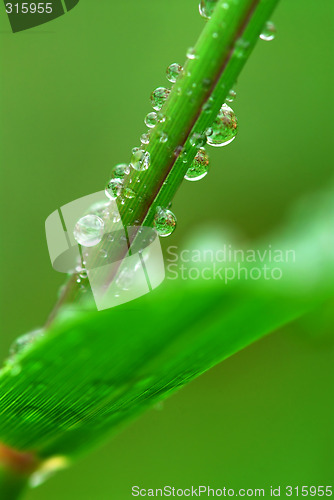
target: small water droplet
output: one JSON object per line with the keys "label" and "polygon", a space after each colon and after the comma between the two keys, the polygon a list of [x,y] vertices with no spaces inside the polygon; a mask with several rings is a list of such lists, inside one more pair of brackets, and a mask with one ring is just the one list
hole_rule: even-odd
{"label": "small water droplet", "polygon": [[133,190],[129,188],[125,188],[123,192],[123,194],[125,197],[126,198],[131,199],[135,197],[136,195],[136,194]]}
{"label": "small water droplet", "polygon": [[228,94],[226,98],[226,102],[230,103],[234,101],[236,97],[236,91],[233,89],[231,89]]}
{"label": "small water droplet", "polygon": [[204,89],[209,89],[211,85],[212,81],[210,78],[204,78],[202,81],[202,85]]}
{"label": "small water droplet", "polygon": [[190,137],[189,143],[190,141],[191,146],[196,147],[203,147],[206,143],[207,139],[205,134],[195,133]]}
{"label": "small water droplet", "polygon": [[155,110],[160,110],[163,106],[167,99],[169,95],[170,91],[169,89],[162,87],[158,87],[153,91],[151,95],[151,99],[152,105]]}
{"label": "small water droplet", "polygon": [[112,176],[113,178],[117,178],[123,180],[125,176],[129,174],[130,173],[130,169],[129,165],[125,164],[119,164],[115,166],[112,171]]}
{"label": "small water droplet", "polygon": [[134,148],[131,160],[131,165],[135,170],[140,171],[146,170],[149,168],[150,162],[150,156],[149,152],[139,148]]}
{"label": "small water droplet", "polygon": [[265,25],[259,38],[265,41],[272,41],[275,37],[276,33],[276,29],[274,24],[272,22],[268,21]]}
{"label": "small water droplet", "polygon": [[173,63],[167,68],[166,72],[167,78],[171,83],[175,83],[178,77],[182,71],[183,70],[182,66],[177,63]]}
{"label": "small water droplet", "polygon": [[209,167],[209,158],[208,154],[204,148],[200,148],[195,157],[191,165],[187,171],[184,179],[191,181],[195,181],[199,180],[203,178],[207,175]]}
{"label": "small water droplet", "polygon": [[195,48],[191,47],[190,47],[187,52],[186,57],[191,60],[193,60],[197,57],[196,54]]}
{"label": "small water droplet", "polygon": [[168,135],[164,132],[160,132],[159,137],[160,144],[161,143],[166,143],[168,140]]}
{"label": "small water droplet", "polygon": [[159,123],[164,123],[166,121],[166,117],[162,112],[158,112],[160,113],[157,113],[157,118]]}
{"label": "small water droplet", "polygon": [[169,210],[159,207],[158,206],[154,219],[154,226],[159,236],[164,237],[168,236],[173,233],[176,227],[176,218],[174,214]]}
{"label": "small water droplet", "polygon": [[174,155],[176,158],[183,153],[184,149],[182,145],[180,145],[176,147],[174,151]]}
{"label": "small water droplet", "polygon": [[201,16],[205,19],[211,19],[214,9],[217,3],[217,0],[201,0],[199,4],[199,11]]}
{"label": "small water droplet", "polygon": [[145,145],[148,144],[149,144],[150,136],[150,131],[148,131],[148,132],[141,135],[140,139],[141,143]]}
{"label": "small water droplet", "polygon": [[207,138],[207,143],[212,146],[219,147],[224,146],[230,143],[234,140],[237,133],[238,128],[237,119],[233,110],[228,106],[225,103],[221,108],[218,115],[216,119],[210,128],[206,130]]}
{"label": "small water droplet", "polygon": [[99,217],[91,214],[92,215],[87,215],[79,219],[75,226],[73,233],[75,239],[79,244],[87,247],[91,247],[97,245],[102,239],[104,232],[104,224],[103,220]]}
{"label": "small water droplet", "polygon": [[99,252],[99,254],[100,258],[105,259],[107,258],[108,254],[106,250],[102,249]]}
{"label": "small water droplet", "polygon": [[121,179],[117,178],[112,178],[107,185],[105,189],[105,193],[108,198],[112,200],[115,200],[121,194],[123,187],[123,182]]}
{"label": "small water droplet", "polygon": [[150,128],[154,128],[158,121],[157,113],[154,112],[150,112],[145,118],[145,124]]}

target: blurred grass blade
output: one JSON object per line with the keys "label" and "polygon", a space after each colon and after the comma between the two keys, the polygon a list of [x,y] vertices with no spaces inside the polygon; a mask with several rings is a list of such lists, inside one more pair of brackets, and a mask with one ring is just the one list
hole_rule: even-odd
{"label": "blurred grass blade", "polygon": [[43,459],[57,455],[74,457],[105,438],[109,434],[156,402],[170,394],[215,364],[259,338],[317,306],[333,295],[334,280],[333,231],[330,226],[334,213],[333,200],[330,196],[301,209],[286,233],[286,238],[272,238],[277,248],[295,248],[298,242],[296,262],[285,263],[283,279],[279,281],[235,282],[230,287],[216,282],[171,282],[141,299],[116,308],[104,311],[78,314],[65,310],[47,334],[21,352],[1,373],[0,422],[0,440],[14,448],[33,452]]}

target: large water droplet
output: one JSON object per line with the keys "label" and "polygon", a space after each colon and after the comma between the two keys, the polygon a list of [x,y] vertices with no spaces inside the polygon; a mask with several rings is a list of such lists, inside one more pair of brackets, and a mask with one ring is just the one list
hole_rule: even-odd
{"label": "large water droplet", "polygon": [[228,144],[233,141],[237,133],[237,119],[235,115],[233,110],[228,106],[225,103],[221,108],[218,115],[216,119],[210,128],[206,131],[207,137],[207,143],[212,146],[219,147],[224,146]]}
{"label": "large water droplet", "polygon": [[187,171],[185,177],[186,180],[192,181],[196,181],[201,179],[207,175],[209,167],[209,156],[204,148],[200,148],[195,157],[191,165]]}
{"label": "large water droplet", "polygon": [[103,220],[99,217],[95,215],[87,215],[79,219],[79,220],[75,226],[73,233],[74,237],[79,244],[87,247],[91,247],[97,245],[102,239],[104,232],[104,224]]}
{"label": "large water droplet", "polygon": [[158,206],[154,219],[154,226],[159,236],[164,237],[168,236],[173,233],[176,227],[176,218],[174,214],[169,210],[159,207]]}
{"label": "large water droplet", "polygon": [[170,91],[169,89],[163,87],[159,87],[153,91],[151,95],[151,99],[152,105],[155,110],[160,110],[166,101],[169,95]]}
{"label": "large water droplet", "polygon": [[167,78],[171,83],[175,83],[178,77],[182,71],[183,70],[182,66],[177,63],[173,63],[167,68],[166,72]]}
{"label": "large water droplet", "polygon": [[130,163],[133,168],[138,171],[140,171],[147,170],[150,164],[150,156],[149,152],[139,148],[134,148]]}
{"label": "large water droplet", "polygon": [[105,189],[105,193],[108,198],[112,200],[115,200],[121,194],[123,187],[123,181],[118,178],[114,178],[110,180]]}
{"label": "large water droplet", "polygon": [[266,23],[259,38],[265,41],[271,41],[275,38],[276,30],[275,25],[271,22],[270,21]]}
{"label": "large water droplet", "polygon": [[152,128],[157,124],[158,120],[158,118],[157,113],[153,112],[151,112],[146,116],[144,121],[147,126],[147,127]]}
{"label": "large water droplet", "polygon": [[199,11],[201,16],[205,19],[211,19],[212,14],[217,3],[217,0],[200,0],[199,7]]}

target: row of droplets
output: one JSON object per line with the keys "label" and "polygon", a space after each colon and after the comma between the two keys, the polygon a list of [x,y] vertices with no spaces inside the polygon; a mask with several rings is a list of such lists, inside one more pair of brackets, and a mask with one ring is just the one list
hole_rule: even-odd
{"label": "row of droplets", "polygon": [[[202,17],[207,20],[211,19],[212,15],[217,4],[218,0],[200,0],[199,5],[199,12]],[[271,21],[267,21],[260,35],[260,38],[265,41],[271,41],[275,38],[276,30],[275,25]],[[230,5],[226,2],[222,4],[222,9],[228,10]]]}
{"label": "row of droplets", "polygon": [[[144,122],[148,129],[140,138],[141,147],[133,148],[130,164],[119,164],[114,167],[111,177],[105,189],[105,193],[109,200],[117,200],[124,204],[126,199],[136,198],[135,190],[124,185],[124,181],[133,169],[137,171],[146,171],[150,166],[151,160],[150,153],[144,148],[149,142],[151,133],[156,125],[165,121],[166,117],[161,111],[171,91],[168,87],[158,87],[151,93],[151,102],[154,110],[146,115]],[[205,177],[209,169],[209,156],[204,147],[206,144],[216,147],[221,147],[229,144],[235,139],[238,129],[238,124],[236,116],[233,110],[229,105],[236,97],[235,89],[231,89],[214,122],[203,134],[195,133],[189,138],[190,145],[198,149],[194,159],[185,174],[185,179],[189,181],[196,181]],[[102,239],[104,232],[104,220],[97,215],[90,214],[81,218],[76,225],[74,231],[74,237],[79,244],[86,246],[93,246],[98,244]],[[157,207],[154,219],[154,226],[160,237],[170,236],[176,227],[176,217],[168,208]],[[203,18],[210,19],[218,0],[200,0],[199,11]],[[184,69],[179,63],[173,63],[165,70],[168,81],[174,84],[182,73]],[[269,41],[274,39],[276,30],[273,22],[267,22],[260,36],[262,40]],[[179,147],[174,154],[183,158],[183,163],[188,163],[183,147]],[[187,52],[187,59],[196,59],[196,54],[194,48],[189,48]],[[212,102],[210,97],[208,102],[204,104],[202,111],[210,113]],[[167,133],[161,132],[159,140],[162,144],[168,141]],[[228,4],[224,3],[223,7],[228,10]]]}

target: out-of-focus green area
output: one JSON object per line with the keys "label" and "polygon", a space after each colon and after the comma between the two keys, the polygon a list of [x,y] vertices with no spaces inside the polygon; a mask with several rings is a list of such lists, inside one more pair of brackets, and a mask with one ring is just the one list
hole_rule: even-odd
{"label": "out-of-focus green area", "polygon": [[[53,270],[50,264],[44,234],[44,221],[51,212],[63,204],[103,188],[113,165],[127,160],[145,127],[142,119],[150,111],[149,94],[157,86],[166,85],[165,68],[172,62],[183,62],[187,48],[194,43],[204,22],[199,16],[196,1],[185,0],[126,2],[82,0],[70,13],[48,24],[26,32],[12,34],[3,9],[0,24],[2,79],[1,87],[2,211],[2,326],[0,344],[2,359],[15,336],[42,325],[56,298],[57,290],[64,277]],[[167,484],[183,487],[199,483],[238,488],[267,487],[271,485],[329,484],[333,479],[334,438],[332,394],[333,388],[333,348],[322,332],[332,330],[331,314],[319,313],[265,339],[223,363],[166,402],[162,411],[151,411],[106,446],[28,496],[32,499],[75,498],[85,499],[130,498],[130,486],[157,487]],[[206,226],[235,228],[242,240],[260,238],[266,242],[266,234],[284,223],[287,212],[300,196],[306,196],[327,186],[333,174],[332,133],[332,86],[333,52],[330,43],[333,26],[332,1],[282,0],[274,18],[278,31],[276,41],[259,43],[237,85],[237,99],[233,105],[239,120],[239,136],[229,147],[210,151],[212,163],[210,174],[198,183],[184,183],[172,207],[179,221],[177,232],[164,244],[181,245],[194,231],[201,232]]]}

